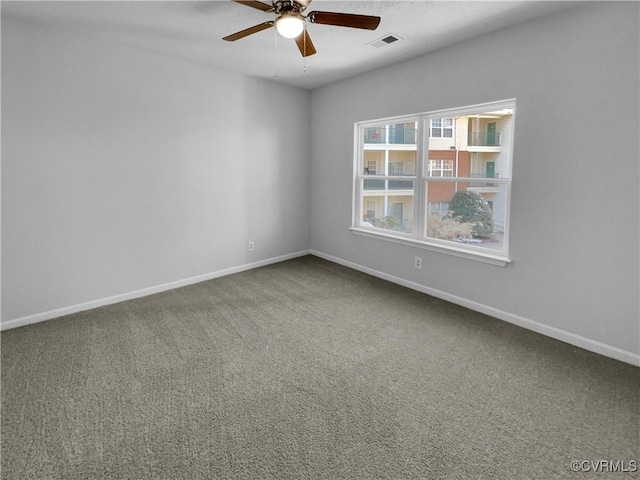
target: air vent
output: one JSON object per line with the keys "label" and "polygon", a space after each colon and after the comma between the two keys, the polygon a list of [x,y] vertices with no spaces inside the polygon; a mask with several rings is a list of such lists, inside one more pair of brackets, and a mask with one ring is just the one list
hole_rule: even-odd
{"label": "air vent", "polygon": [[387,34],[385,36],[374,41],[368,44],[377,48],[383,47],[389,45],[398,41],[402,40],[402,38],[395,34]]}

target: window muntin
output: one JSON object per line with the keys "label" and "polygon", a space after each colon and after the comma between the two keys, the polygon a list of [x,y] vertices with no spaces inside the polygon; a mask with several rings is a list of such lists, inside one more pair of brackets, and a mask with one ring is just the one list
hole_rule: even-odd
{"label": "window muntin", "polygon": [[[453,252],[470,252],[469,258],[480,256],[508,261],[508,248],[509,200],[511,183],[512,143],[516,101],[505,101],[426,114],[415,117],[399,117],[371,124],[363,122],[359,127],[358,163],[363,166],[364,159],[377,154],[376,185],[366,184],[368,174],[357,175],[353,229],[363,228],[366,233],[386,232],[384,238],[391,239],[395,236],[403,241],[416,242],[432,249]],[[407,138],[409,144],[389,143],[389,132],[397,131],[400,124],[406,132],[415,129]],[[366,131],[385,132],[385,144],[366,144]],[[372,219],[369,201],[375,197],[378,209]],[[437,139],[447,137],[449,144]],[[394,133],[396,142],[400,137]]]}

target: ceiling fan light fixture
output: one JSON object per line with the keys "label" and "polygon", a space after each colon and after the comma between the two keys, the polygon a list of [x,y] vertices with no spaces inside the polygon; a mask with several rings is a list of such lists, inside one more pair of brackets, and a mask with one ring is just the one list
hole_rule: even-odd
{"label": "ceiling fan light fixture", "polygon": [[276,19],[275,25],[276,29],[280,35],[286,38],[296,38],[304,31],[304,20],[299,13],[284,13]]}
{"label": "ceiling fan light fixture", "polygon": [[[231,0],[237,3],[268,13],[275,14],[275,19],[261,23],[224,37],[223,40],[232,42],[275,26],[277,34],[288,39],[294,39],[297,46],[304,58],[317,53],[314,45],[306,28],[307,23],[319,24],[370,30],[375,30],[382,20],[377,16],[344,13],[336,12],[314,11],[302,16],[312,0],[271,0],[271,5],[259,0]],[[382,43],[390,43],[386,37]]]}

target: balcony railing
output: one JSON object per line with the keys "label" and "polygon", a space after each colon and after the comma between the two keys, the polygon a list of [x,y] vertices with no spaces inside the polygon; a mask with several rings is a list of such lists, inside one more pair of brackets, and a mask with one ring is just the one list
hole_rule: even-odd
{"label": "balcony railing", "polygon": [[[472,178],[485,179],[500,178],[500,174],[498,173],[491,174],[483,173],[472,173],[468,176]],[[484,181],[479,183],[475,182],[470,182],[467,187],[473,188],[492,187],[496,184],[489,182]]]}
{"label": "balcony railing", "polygon": [[385,180],[365,179],[364,180],[364,190],[384,190],[385,188]]}
{"label": "balcony railing", "polygon": [[393,180],[375,179],[371,179],[365,178],[363,186],[364,190],[413,190],[413,181],[409,180]]}
{"label": "balcony railing", "polygon": [[486,146],[490,147],[495,146],[500,146],[501,136],[500,132],[468,132],[468,146],[478,146],[482,147]]}
{"label": "balcony railing", "polygon": [[369,128],[365,130],[365,134],[364,143],[377,144],[382,143],[386,143],[386,129],[382,128]]}
{"label": "balcony railing", "polygon": [[411,181],[399,180],[389,180],[388,183],[388,189],[391,190],[412,190],[413,188],[413,182]]}
{"label": "balcony railing", "polygon": [[467,176],[470,178],[483,178],[481,179],[488,178],[500,178],[500,174],[498,173],[489,174],[487,173],[471,173]]}
{"label": "balcony railing", "polygon": [[410,128],[403,128],[389,129],[387,133],[387,128],[369,128],[365,130],[364,143],[373,144],[416,144],[416,140],[417,130]]}
{"label": "balcony railing", "polygon": [[403,128],[405,129],[397,129],[389,131],[389,144],[416,144],[416,134],[417,130],[415,129]]}

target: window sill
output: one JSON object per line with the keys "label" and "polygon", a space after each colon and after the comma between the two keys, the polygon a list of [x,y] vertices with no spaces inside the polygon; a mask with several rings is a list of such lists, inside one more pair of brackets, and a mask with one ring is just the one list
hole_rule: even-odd
{"label": "window sill", "polygon": [[454,256],[497,266],[504,267],[511,263],[511,259],[497,254],[457,247],[454,245],[442,245],[416,239],[412,237],[384,232],[370,229],[354,227],[349,227],[353,234],[413,247]]}

